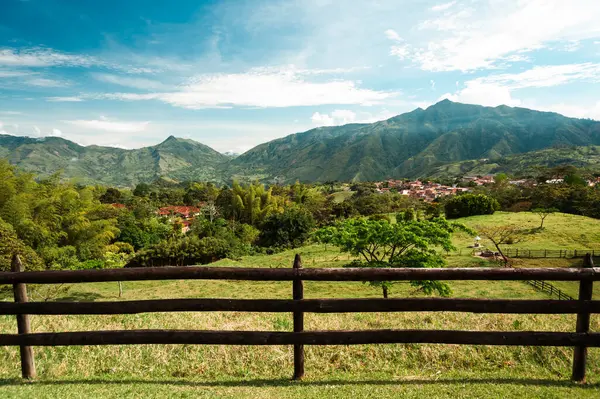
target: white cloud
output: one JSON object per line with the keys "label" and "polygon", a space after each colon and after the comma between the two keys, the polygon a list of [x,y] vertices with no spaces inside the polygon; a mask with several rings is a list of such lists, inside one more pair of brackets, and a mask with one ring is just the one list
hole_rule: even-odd
{"label": "white cloud", "polygon": [[173,88],[169,85],[167,85],[160,82],[148,79],[142,78],[137,78],[125,76],[120,76],[111,74],[101,73],[92,73],[91,76],[95,79],[102,82],[138,89],[147,90],[168,90]]}
{"label": "white cloud", "polygon": [[352,111],[348,110],[335,110],[329,115],[316,112],[312,115],[311,120],[315,125],[322,126],[345,125],[343,124],[353,123],[356,119],[356,113]]}
{"label": "white cloud", "polygon": [[587,118],[594,119],[600,121],[600,101],[593,104],[588,105],[584,105],[569,103],[563,103],[553,104],[545,106],[540,106],[536,107],[536,109],[560,113],[561,114],[567,116],[578,118]]}
{"label": "white cloud", "polygon": [[33,73],[29,71],[16,70],[4,69],[0,69],[0,78],[10,78],[28,76],[29,76],[35,73]]}
{"label": "white cloud", "polygon": [[561,85],[576,81],[584,81],[592,83],[600,82],[600,63],[582,63],[580,64],[550,65],[546,66],[537,66],[524,72],[511,74],[498,74],[476,79],[478,81],[485,84],[497,84],[502,85],[511,89],[518,89],[530,87],[548,87]]}
{"label": "white cloud", "polygon": [[90,66],[98,62],[94,58],[84,55],[73,55],[55,51],[50,49],[40,48],[34,48],[17,50],[8,48],[9,49],[0,49],[0,65],[12,66],[29,67],[67,66]]}
{"label": "white cloud", "polygon": [[22,115],[23,113],[24,112],[14,111],[0,111],[0,114],[5,115]]}
{"label": "white cloud", "polygon": [[174,106],[191,109],[232,107],[233,106],[270,108],[317,105],[340,104],[374,105],[394,96],[396,92],[386,92],[359,88],[357,82],[348,80],[335,80],[315,82],[307,81],[302,75],[292,69],[284,69],[260,68],[251,70],[247,73],[200,75],[192,79],[186,84],[179,87],[177,91],[141,94],[133,93],[109,93],[92,96],[92,98],[98,98],[128,100],[159,100]]}
{"label": "white cloud", "polygon": [[[148,67],[148,65],[152,65],[153,61],[160,62],[164,61],[160,58],[156,59],[152,58],[139,57],[134,54],[128,54],[120,59],[116,60],[112,59],[102,59],[85,54],[72,54],[61,52],[50,48],[34,47],[32,48],[0,48],[0,66],[23,68],[68,67],[77,67],[88,68],[94,66],[121,71],[131,74],[142,74],[159,72],[159,69]],[[134,65],[123,61],[133,59]]]}
{"label": "white cloud", "polygon": [[435,87],[436,84],[434,80],[430,80],[430,87],[432,91],[433,89],[434,91]]}
{"label": "white cloud", "polygon": [[356,113],[350,110],[335,110],[328,114],[323,114],[315,111],[311,117],[312,123],[317,126],[337,126],[352,123],[373,123],[379,121],[388,119],[397,115],[387,110],[383,110],[376,114],[365,112]]}
{"label": "white cloud", "polygon": [[132,133],[144,131],[148,126],[150,121],[137,122],[111,121],[103,117],[98,120],[64,120],[63,122],[82,128],[96,130],[119,133]]}
{"label": "white cloud", "polygon": [[66,96],[62,97],[47,97],[46,100],[50,102],[80,102],[85,101],[81,98],[76,96]]}
{"label": "white cloud", "polygon": [[431,7],[431,11],[437,12],[446,10],[450,8],[455,5],[457,1],[452,1],[450,2],[441,4]]}
{"label": "white cloud", "polygon": [[63,87],[68,86],[71,84],[69,82],[56,80],[52,79],[42,78],[35,78],[33,79],[29,79],[24,82],[26,84],[31,86],[44,87]]}
{"label": "white cloud", "polygon": [[37,126],[34,125],[33,127],[34,135],[36,136],[40,136],[41,134],[41,129]]}
{"label": "white cloud", "polygon": [[473,80],[465,83],[465,87],[453,94],[447,93],[441,96],[439,100],[447,98],[452,101],[471,104],[477,104],[487,106],[495,106],[502,105],[517,106],[521,104],[521,100],[513,99],[509,88],[496,84],[488,83],[484,83],[479,80]]}
{"label": "white cloud", "polygon": [[416,43],[401,51],[393,50],[401,59],[409,58],[423,70],[432,71],[450,71],[455,70],[466,71],[494,68],[500,63],[515,62],[525,53],[563,42],[569,42],[600,37],[600,7],[597,0],[579,0],[575,1],[553,0],[487,0],[481,2],[458,6],[452,8],[439,17],[424,21],[418,25],[420,29],[426,31],[420,37],[430,37],[423,43]]}
{"label": "white cloud", "polygon": [[391,40],[397,41],[401,41],[403,40],[400,36],[396,31],[392,29],[389,29],[384,32],[387,38]]}
{"label": "white cloud", "polygon": [[577,40],[573,40],[566,43],[563,48],[563,51],[570,52],[574,52],[578,50],[582,47],[581,42]]}
{"label": "white cloud", "polygon": [[51,136],[55,136],[57,137],[62,136],[62,131],[58,129],[54,128],[52,130]]}

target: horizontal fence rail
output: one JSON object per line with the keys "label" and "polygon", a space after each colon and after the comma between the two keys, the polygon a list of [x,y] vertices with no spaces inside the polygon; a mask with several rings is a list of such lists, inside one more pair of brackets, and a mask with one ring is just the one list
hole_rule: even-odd
{"label": "horizontal fence rail", "polygon": [[[572,380],[584,381],[588,347],[600,347],[600,333],[590,332],[590,314],[600,313],[600,300],[592,300],[593,282],[600,280],[600,270],[593,267],[592,255],[587,254],[582,268],[559,269],[467,268],[421,269],[400,268],[384,269],[379,268],[303,269],[300,256],[295,257],[293,268],[174,267],[63,271],[24,272],[18,256],[13,258],[13,272],[0,272],[0,284],[13,284],[16,302],[0,302],[0,315],[16,315],[18,323],[18,334],[0,334],[0,345],[20,347],[23,378],[34,378],[36,374],[32,346],[42,346],[165,344],[272,345],[294,345],[294,379],[301,379],[304,374],[304,345],[342,345],[407,343],[414,344],[522,345],[529,346],[565,346],[574,347]],[[178,279],[274,281],[293,282],[293,299],[228,299],[206,298],[146,300],[107,302],[28,302],[26,283],[49,284],[121,281],[170,280]],[[304,299],[303,281],[402,281],[425,280],[507,280],[530,282],[534,280],[579,281],[579,299],[537,300],[427,298]],[[453,312],[531,314],[577,314],[576,332],[526,331],[394,330],[340,331],[304,331],[304,313],[403,312]],[[211,311],[293,313],[293,332],[257,331],[147,330],[54,332],[30,332],[29,315],[80,315],[129,314],[159,312],[205,312]]]}
{"label": "horizontal fence rail", "polygon": [[19,283],[48,284],[131,281],[196,279],[215,280],[280,281],[302,280],[307,281],[399,281],[422,280],[547,280],[562,281],[600,281],[600,268],[518,268],[433,268],[429,269],[393,268],[324,268],[302,269],[268,268],[208,267],[183,266],[185,267],[166,267],[63,271],[39,271],[15,273],[9,272],[0,272],[0,284],[15,284]]}
{"label": "horizontal fence rail", "polygon": [[600,347],[600,333],[535,332],[531,331],[519,332],[442,330],[376,330],[354,331],[314,331],[292,332],[250,331],[200,331],[178,330],[127,330],[123,331],[95,331],[48,333],[34,333],[25,335],[9,334],[0,334],[0,342],[4,345],[57,346],[157,344],[245,345],[292,345],[296,344],[313,345],[348,345],[404,343],[441,344],[507,345],[556,346],[579,346]]}
{"label": "horizontal fence rail", "polygon": [[316,313],[393,312],[459,312],[521,314],[559,314],[600,313],[600,300],[593,301],[563,300],[524,300],[478,299],[424,298],[390,298],[386,299],[304,299],[300,300],[266,299],[176,299],[100,302],[36,302],[22,303],[0,302],[0,315],[17,315],[21,314],[42,315],[90,315],[129,314],[163,312],[200,312],[219,311],[288,313],[293,312]]}

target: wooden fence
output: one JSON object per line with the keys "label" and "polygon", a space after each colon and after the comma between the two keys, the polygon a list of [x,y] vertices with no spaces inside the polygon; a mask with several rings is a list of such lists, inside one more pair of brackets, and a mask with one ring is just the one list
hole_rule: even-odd
{"label": "wooden fence", "polygon": [[565,293],[561,290],[549,282],[537,280],[530,280],[526,282],[536,289],[547,294],[551,297],[556,296],[560,300],[574,300],[574,298]]}
{"label": "wooden fence", "polygon": [[[125,269],[24,272],[17,256],[13,260],[13,272],[0,272],[0,284],[13,284],[16,302],[0,302],[0,314],[17,316],[18,334],[0,334],[0,346],[20,346],[23,378],[35,378],[33,346],[163,344],[294,345],[294,379],[300,379],[304,374],[304,345],[342,345],[407,343],[546,346],[574,346],[573,372],[572,380],[584,381],[588,347],[600,347],[600,333],[590,332],[590,313],[600,313],[600,301],[592,299],[593,282],[600,280],[600,270],[593,267],[591,256],[587,255],[584,268],[572,269],[457,268],[429,269],[303,268],[298,254],[292,268],[172,267]],[[106,302],[27,302],[26,283],[45,284],[176,279],[235,280],[266,281],[291,281],[293,285],[293,299],[174,299]],[[535,280],[580,281],[579,300],[526,300],[426,298],[360,299],[304,299],[302,283],[307,281],[399,281],[422,280],[503,280],[522,281]],[[577,314],[576,332],[530,331],[378,330],[348,331],[304,331],[303,313],[402,312],[426,312],[450,311],[458,312],[526,314]],[[249,331],[151,330],[60,332],[30,332],[29,315],[129,314],[147,312],[179,312],[184,311],[293,312],[293,332]]]}
{"label": "wooden fence", "polygon": [[[535,249],[513,248],[505,248],[503,251],[504,255],[510,258],[582,258],[589,253],[594,257],[596,256],[600,256],[600,249],[596,255],[596,250],[588,249]],[[447,255],[452,256],[472,255],[481,251],[481,248],[470,248],[468,249],[458,249],[457,251],[447,252]],[[483,248],[493,252],[497,251],[492,248]]]}
{"label": "wooden fence", "polygon": [[[588,253],[596,257],[596,250],[588,249],[581,250],[573,249],[575,250],[565,249],[542,249],[534,250],[530,249],[509,248],[503,249],[503,253],[508,257],[513,258],[582,258]],[[600,255],[600,249],[597,254]]]}

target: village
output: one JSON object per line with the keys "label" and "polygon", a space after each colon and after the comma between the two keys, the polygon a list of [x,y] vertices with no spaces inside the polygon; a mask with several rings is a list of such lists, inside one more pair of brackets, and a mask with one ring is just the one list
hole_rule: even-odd
{"label": "village", "polygon": [[[458,187],[457,185],[449,186],[438,183],[430,182],[423,182],[419,180],[412,181],[396,180],[391,179],[384,182],[380,182],[376,183],[376,191],[381,194],[389,192],[394,192],[427,202],[432,202],[441,197],[451,195],[455,195],[461,193],[470,191],[470,189],[465,187]],[[481,185],[489,183],[491,182],[482,178],[481,182],[476,180],[475,184]],[[491,181],[493,183],[493,177]]]}

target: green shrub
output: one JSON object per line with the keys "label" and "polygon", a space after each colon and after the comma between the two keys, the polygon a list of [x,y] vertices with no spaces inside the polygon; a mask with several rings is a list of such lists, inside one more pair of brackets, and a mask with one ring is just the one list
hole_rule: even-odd
{"label": "green shrub", "polygon": [[199,264],[207,264],[228,257],[232,252],[232,247],[225,239],[212,237],[199,238],[195,236],[188,236],[179,239],[175,239],[161,242],[147,249],[138,252],[125,267],[178,266],[183,266]]}
{"label": "green shrub", "polygon": [[445,207],[446,217],[450,219],[479,215],[486,215],[491,214],[500,209],[500,205],[497,200],[482,194],[463,194],[465,195],[455,196],[446,202]]}
{"label": "green shrub", "polygon": [[273,247],[287,247],[294,248],[303,245],[309,237],[311,232],[315,226],[315,222],[313,217],[310,212],[301,207],[294,207],[290,208],[286,208],[283,213],[271,214],[265,221],[262,226],[262,230],[259,242],[262,246]]}

